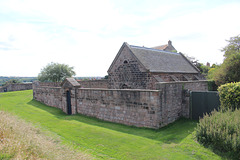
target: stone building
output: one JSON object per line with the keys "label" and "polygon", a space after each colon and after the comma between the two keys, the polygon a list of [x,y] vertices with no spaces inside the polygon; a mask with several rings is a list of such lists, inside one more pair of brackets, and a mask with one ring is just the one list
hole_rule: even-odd
{"label": "stone building", "polygon": [[181,53],[169,52],[169,50],[176,50],[172,45],[170,40],[167,45],[150,48],[143,47],[131,45],[125,42],[121,47],[119,51],[108,70],[109,80],[109,88],[116,89],[123,89],[127,88],[136,89],[155,89],[155,83],[158,82],[184,81],[190,81],[199,80],[202,78],[199,78],[200,73],[198,69]]}
{"label": "stone building", "polygon": [[189,118],[191,114],[189,91],[207,91],[208,88],[207,81],[199,80],[199,70],[180,53],[170,52],[166,49],[176,49],[171,47],[161,48],[165,50],[135,46],[124,43],[123,44],[111,65],[108,71],[109,76],[108,80],[80,81],[77,82],[74,78],[68,78],[61,83],[42,83],[35,81],[33,84],[33,98],[47,105],[58,108],[62,110],[69,115],[78,113],[104,120],[132,126],[153,128],[157,129],[175,121],[181,117]]}

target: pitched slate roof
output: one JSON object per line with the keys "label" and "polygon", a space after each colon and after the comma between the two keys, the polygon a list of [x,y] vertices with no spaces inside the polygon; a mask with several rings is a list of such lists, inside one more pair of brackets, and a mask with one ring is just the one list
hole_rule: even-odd
{"label": "pitched slate roof", "polygon": [[162,45],[153,47],[152,48],[161,50],[165,50],[168,46],[168,44],[164,44],[166,45]]}
{"label": "pitched slate roof", "polygon": [[145,68],[151,72],[168,73],[197,73],[199,72],[197,68],[183,55],[181,53],[177,53],[165,51],[157,49],[142,47],[132,45],[128,45],[126,42],[127,45],[138,60],[142,63]]}

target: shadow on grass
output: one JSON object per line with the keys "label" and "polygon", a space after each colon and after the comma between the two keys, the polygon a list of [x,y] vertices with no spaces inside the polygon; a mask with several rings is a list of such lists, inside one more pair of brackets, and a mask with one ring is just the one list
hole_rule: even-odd
{"label": "shadow on grass", "polygon": [[157,130],[153,129],[145,128],[140,128],[132,126],[127,126],[122,124],[104,121],[93,117],[89,117],[84,115],[79,114],[75,115],[69,115],[65,114],[62,110],[52,107],[50,107],[35,100],[30,100],[28,104],[48,112],[49,113],[55,116],[56,118],[70,121],[73,120],[81,122],[86,124],[105,128],[120,132],[138,136],[147,138],[170,144],[171,143],[179,143],[190,134],[193,132],[195,127],[196,127],[197,121],[194,121],[182,118],[175,122]]}

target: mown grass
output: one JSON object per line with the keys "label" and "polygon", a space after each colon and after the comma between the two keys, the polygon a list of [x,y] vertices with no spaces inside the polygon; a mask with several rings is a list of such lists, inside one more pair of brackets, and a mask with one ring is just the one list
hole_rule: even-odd
{"label": "mown grass", "polygon": [[43,130],[49,131],[54,134],[56,134],[61,138],[62,142],[78,150],[86,152],[98,159],[223,159],[209,149],[205,148],[194,140],[192,133],[198,122],[182,119],[168,126],[158,130],[132,127],[114,123],[106,122],[93,118],[88,117],[81,115],[67,115],[60,110],[52,107],[49,107],[34,100],[32,100],[32,91],[20,91],[18,92],[0,93],[0,109],[14,114],[32,123]]}

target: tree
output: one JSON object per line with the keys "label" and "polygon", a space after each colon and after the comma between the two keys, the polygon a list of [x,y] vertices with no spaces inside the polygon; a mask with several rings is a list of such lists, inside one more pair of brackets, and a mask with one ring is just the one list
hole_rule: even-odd
{"label": "tree", "polygon": [[236,54],[229,55],[229,57],[224,60],[223,64],[221,64],[219,68],[217,68],[215,72],[213,74],[213,78],[215,81],[217,85],[221,85],[226,83],[235,82],[239,82],[240,80],[240,52],[238,53],[234,53]]}
{"label": "tree", "polygon": [[211,80],[214,78],[214,74],[216,71],[220,66],[221,65],[216,64],[212,64],[212,65],[209,70],[207,76],[208,79]]}
{"label": "tree", "polygon": [[225,52],[224,57],[226,58],[233,54],[239,53],[240,49],[240,39],[239,34],[238,36],[232,37],[231,36],[230,40],[225,40],[228,42],[230,43],[220,51]]}
{"label": "tree", "polygon": [[195,57],[191,57],[187,55],[184,54],[184,55],[193,65],[199,69],[200,73],[204,75],[205,76],[207,76],[208,72],[210,69],[210,67],[206,65],[202,64],[204,63],[199,63],[199,62]]}
{"label": "tree", "polygon": [[202,63],[197,63],[200,64],[196,67],[200,70],[200,73],[206,76],[207,76],[208,72],[210,69],[210,67],[206,65],[205,65]]}
{"label": "tree", "polygon": [[38,80],[42,82],[60,82],[64,80],[66,78],[71,77],[77,74],[73,71],[73,67],[67,66],[69,65],[56,63],[51,62],[51,63],[47,65],[47,66],[42,69],[38,76]]}
{"label": "tree", "polygon": [[215,70],[213,74],[213,78],[218,86],[219,85],[220,85],[231,82],[239,82],[240,80],[240,37],[238,36],[235,37],[231,37],[229,41],[228,39],[229,44],[221,50],[225,52],[224,55],[225,58],[222,64],[217,68]]}

